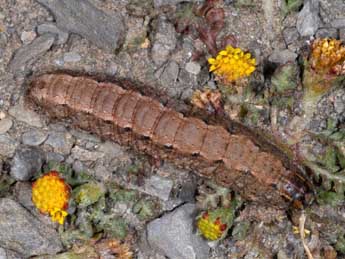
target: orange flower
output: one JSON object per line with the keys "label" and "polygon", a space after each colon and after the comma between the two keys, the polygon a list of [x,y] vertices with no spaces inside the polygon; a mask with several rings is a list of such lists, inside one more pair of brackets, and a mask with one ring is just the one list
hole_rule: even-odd
{"label": "orange flower", "polygon": [[345,57],[345,48],[340,40],[332,39],[324,38],[326,39],[317,39],[313,42],[310,60],[311,66],[314,70],[320,73],[331,73],[342,74],[344,65]]}
{"label": "orange flower", "polygon": [[66,184],[64,180],[60,178],[59,173],[55,171],[51,171],[38,179],[33,183],[32,190],[32,200],[35,206],[39,209],[41,213],[50,215],[53,221],[63,224],[64,220],[67,215],[67,211],[68,203],[70,195],[70,188],[68,184]]}

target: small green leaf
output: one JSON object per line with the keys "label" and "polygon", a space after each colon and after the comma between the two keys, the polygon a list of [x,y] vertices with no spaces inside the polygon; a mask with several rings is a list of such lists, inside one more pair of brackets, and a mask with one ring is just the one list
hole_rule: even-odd
{"label": "small green leaf", "polygon": [[291,11],[295,12],[299,11],[299,10],[303,4],[303,0],[286,0],[286,4],[289,11]]}
{"label": "small green leaf", "polygon": [[239,241],[240,241],[244,240],[247,235],[248,229],[249,231],[250,223],[248,222],[240,222],[239,224],[235,225],[235,226],[232,232],[232,237],[233,235],[234,240]]}
{"label": "small green leaf", "polygon": [[343,204],[344,200],[344,194],[342,193],[338,193],[330,191],[326,191],[320,190],[322,191],[319,191],[317,199],[319,204],[324,205],[329,205],[333,207],[339,206],[339,205]]}
{"label": "small green leaf", "polygon": [[105,194],[106,190],[104,186],[100,183],[96,182],[90,182],[85,184],[84,184],[74,189],[72,193],[73,197],[78,205],[79,208],[84,208],[90,205],[95,203]]}
{"label": "small green leaf", "polygon": [[345,238],[344,236],[340,236],[337,241],[336,246],[335,244],[335,249],[339,252],[345,254]]}
{"label": "small green leaf", "polygon": [[97,225],[98,230],[102,230],[110,236],[110,237],[120,239],[120,240],[124,239],[127,235],[129,227],[124,219],[120,217],[112,215],[105,215],[103,219]]}
{"label": "small green leaf", "polygon": [[148,220],[149,219],[153,217],[155,213],[154,213],[156,208],[155,203],[152,201],[151,200],[141,199],[134,205],[132,209],[133,213],[137,214],[138,219],[142,221]]}

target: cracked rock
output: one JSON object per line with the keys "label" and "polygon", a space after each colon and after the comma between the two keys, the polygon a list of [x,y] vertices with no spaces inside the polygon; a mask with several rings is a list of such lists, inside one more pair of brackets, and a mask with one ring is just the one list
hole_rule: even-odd
{"label": "cracked rock", "polygon": [[23,254],[27,257],[35,255],[50,254],[55,254],[59,252],[63,249],[58,233],[53,229],[48,227],[43,224],[19,204],[11,199],[5,198],[0,199],[0,243],[3,248],[11,250]]}
{"label": "cracked rock", "polygon": [[199,236],[194,233],[193,228],[195,205],[193,204],[186,204],[181,206],[170,213],[166,214],[160,218],[154,220],[147,225],[147,239],[150,246],[158,252],[172,259],[206,259],[210,257],[208,255],[209,251],[209,247],[205,241]]}
{"label": "cracked rock", "polygon": [[301,36],[312,36],[315,34],[321,23],[319,16],[319,1],[317,0],[307,0],[304,5],[302,9],[298,15],[297,22],[297,29]]}
{"label": "cracked rock", "polygon": [[166,202],[169,198],[171,190],[172,190],[173,184],[172,180],[157,175],[153,175],[153,176],[146,180],[145,183],[145,191],[149,194],[157,197]]}
{"label": "cracked rock", "polygon": [[152,46],[151,53],[152,59],[157,66],[161,66],[162,65],[167,61],[171,51],[175,49],[177,41],[175,29],[173,25],[167,21],[166,17],[162,16],[158,18],[157,23],[157,28],[153,43],[153,48]]}
{"label": "cracked rock", "polygon": [[17,73],[24,70],[25,66],[30,64],[37,60],[40,56],[50,49],[53,44],[55,40],[55,36],[51,34],[45,34],[33,40],[30,44],[26,45],[24,45],[16,51],[12,59],[9,64],[10,69],[13,73]]}
{"label": "cracked rock", "polygon": [[56,35],[57,37],[56,44],[64,44],[67,42],[69,35],[68,33],[59,29],[55,24],[56,23],[46,23],[39,25],[37,28],[37,33],[40,35],[42,35],[46,33],[50,33]]}
{"label": "cracked rock", "polygon": [[123,19],[120,14],[116,13],[108,14],[98,9],[87,0],[77,0],[73,1],[67,0],[61,0],[57,1],[53,0],[36,0],[50,10],[55,18],[57,26],[64,31],[77,34],[87,39],[100,48],[111,51],[118,49],[122,44],[124,39],[125,29]]}

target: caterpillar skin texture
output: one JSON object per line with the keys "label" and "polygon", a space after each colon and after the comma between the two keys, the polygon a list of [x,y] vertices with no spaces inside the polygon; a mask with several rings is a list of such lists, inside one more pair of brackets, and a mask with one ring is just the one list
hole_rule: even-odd
{"label": "caterpillar skin texture", "polygon": [[156,100],[142,95],[135,91],[125,90],[116,84],[96,81],[88,77],[63,74],[45,74],[31,79],[26,99],[35,105],[35,109],[43,111],[50,119],[59,120],[68,120],[75,127],[83,129],[98,135],[105,139],[110,139],[122,145],[130,146],[137,150],[172,162],[180,167],[194,170],[201,176],[211,179],[223,186],[228,187],[240,193],[245,199],[274,206],[285,207],[293,201],[302,200],[308,191],[306,180],[298,173],[285,167],[282,162],[275,154],[263,151],[247,136],[238,134],[230,134],[224,127],[215,125],[208,125],[200,119],[192,117],[185,117],[180,113],[165,107]]}

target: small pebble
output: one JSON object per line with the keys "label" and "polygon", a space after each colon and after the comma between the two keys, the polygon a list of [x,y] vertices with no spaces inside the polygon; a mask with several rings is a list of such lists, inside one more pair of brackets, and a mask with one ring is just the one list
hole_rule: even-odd
{"label": "small pebble", "polygon": [[4,119],[6,116],[6,115],[2,110],[0,113],[0,120]]}
{"label": "small pebble", "polygon": [[69,52],[65,54],[64,57],[64,61],[67,62],[79,62],[81,60],[81,56],[77,53],[71,52]]}
{"label": "small pebble", "polygon": [[28,44],[33,41],[36,37],[36,33],[33,31],[24,31],[23,33],[22,31],[21,38],[20,36],[22,42],[25,44]]}
{"label": "small pebble", "polygon": [[5,133],[12,127],[13,123],[12,119],[11,119],[7,117],[8,118],[1,119],[0,122],[0,134],[4,134]]}
{"label": "small pebble", "polygon": [[33,146],[37,146],[43,143],[47,138],[48,134],[37,130],[32,130],[25,132],[22,136],[22,140],[23,144]]}
{"label": "small pebble", "polygon": [[199,63],[193,62],[188,62],[186,65],[185,69],[190,73],[196,75],[198,75],[200,73],[201,69],[201,67]]}

